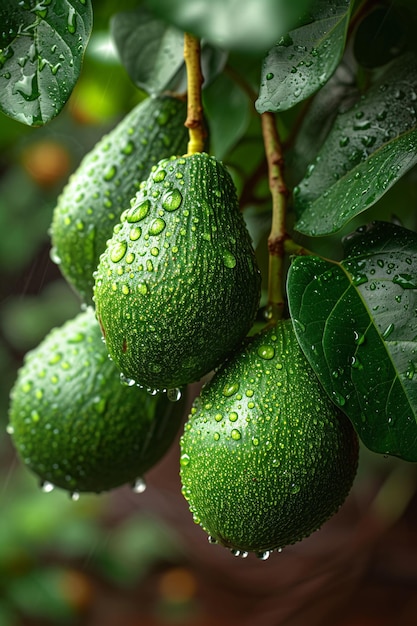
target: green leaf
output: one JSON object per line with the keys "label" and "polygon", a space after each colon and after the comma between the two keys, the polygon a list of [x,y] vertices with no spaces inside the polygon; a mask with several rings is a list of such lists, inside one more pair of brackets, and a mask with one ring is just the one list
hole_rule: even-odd
{"label": "green leaf", "polygon": [[[167,90],[175,92],[186,92],[186,76],[183,51],[184,47],[184,35],[182,31],[155,16],[144,7],[140,7],[135,10],[118,13],[113,16],[110,23],[111,33],[121,60],[132,81],[140,88],[152,95],[158,95]],[[223,69],[227,56],[223,51],[214,48],[203,42],[201,63],[205,87]]]}
{"label": "green leaf", "polygon": [[133,11],[128,11],[115,14],[112,18],[110,23],[111,33],[116,45],[120,58],[130,77],[135,84],[150,94],[159,94],[166,88],[183,66],[183,49],[184,45],[183,34],[180,30],[154,17],[145,7],[140,7]]}
{"label": "green leaf", "polygon": [[2,26],[0,33],[0,109],[6,114],[14,119],[31,126],[39,126],[48,122],[60,112],[67,101],[80,74],[83,56],[92,28],[92,9],[90,0],[52,0],[40,2],[29,0],[18,2],[11,0],[4,0],[0,7],[0,22]]}
{"label": "green leaf", "polygon": [[393,61],[380,78],[356,104],[336,117],[334,124],[315,159],[308,167],[303,179],[294,191],[295,208],[298,218],[295,229],[308,235],[326,235],[341,229],[347,222],[379,200],[417,161],[417,60],[413,54],[407,54]]}
{"label": "green leaf", "polygon": [[247,129],[250,118],[249,100],[246,94],[241,90],[239,86],[226,75],[222,74],[214,81],[204,93],[204,109],[208,118],[210,130],[210,146],[213,153],[219,159],[223,159],[229,150],[244,134]]}
{"label": "green leaf", "polygon": [[290,311],[299,342],[325,390],[350,418],[364,444],[375,452],[397,456],[409,461],[417,461],[417,252],[417,233],[389,223],[375,222],[367,227],[362,227],[344,241],[347,256],[340,264],[313,256],[295,258],[288,273],[288,297]]}
{"label": "green leaf", "polygon": [[254,53],[262,53],[269,49],[280,37],[293,28],[311,3],[311,0],[297,0],[297,2],[288,2],[288,0],[239,0],[147,0],[148,7],[162,18],[175,25],[183,31],[191,32],[200,38],[204,38],[211,43],[226,50],[238,50]]}
{"label": "green leaf", "polygon": [[326,0],[316,0],[313,5],[309,23],[293,30],[281,38],[279,42],[270,50],[263,63],[261,85],[256,107],[259,113],[267,111],[280,111],[288,109],[307,98],[323,86],[334,72],[343,54],[351,8],[354,0],[340,0],[330,3]]}

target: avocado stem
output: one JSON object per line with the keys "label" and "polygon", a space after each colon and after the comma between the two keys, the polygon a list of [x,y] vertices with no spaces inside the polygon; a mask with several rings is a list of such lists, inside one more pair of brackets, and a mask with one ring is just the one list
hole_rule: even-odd
{"label": "avocado stem", "polygon": [[191,155],[203,151],[205,134],[203,110],[201,94],[202,85],[204,80],[201,69],[201,48],[199,39],[188,33],[184,33],[184,59],[186,67],[187,77],[187,116],[185,124],[189,131],[189,140],[187,150],[187,155]]}
{"label": "avocado stem", "polygon": [[283,288],[283,263],[285,251],[285,242],[288,237],[286,230],[286,218],[287,198],[289,193],[283,177],[284,160],[281,143],[277,128],[274,114],[270,112],[261,113],[261,121],[265,153],[268,165],[269,185],[272,198],[272,222],[271,229],[268,239],[269,263],[268,282],[268,300],[266,311],[268,322],[272,324],[282,318],[285,302]]}

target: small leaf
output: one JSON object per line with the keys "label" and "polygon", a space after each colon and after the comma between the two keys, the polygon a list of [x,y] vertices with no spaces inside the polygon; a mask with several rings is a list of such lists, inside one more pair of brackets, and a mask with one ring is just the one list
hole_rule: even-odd
{"label": "small leaf", "polygon": [[16,2],[7,0],[0,6],[0,22],[2,26],[0,33],[0,109],[6,114],[14,119],[31,126],[39,126],[48,122],[60,112],[67,101],[79,76],[84,52],[92,29],[92,9],[90,0],[51,0],[47,2]]}
{"label": "small leaf", "polygon": [[382,76],[354,106],[337,116],[333,126],[315,159],[308,167],[305,175],[298,187],[294,189],[295,210],[299,218],[295,226],[298,231],[310,235],[326,235],[341,229],[347,222],[379,200],[386,191],[417,162],[417,64],[415,55],[407,54],[394,61]]}
{"label": "small leaf", "polygon": [[271,46],[283,35],[294,27],[300,17],[311,4],[311,0],[297,0],[297,2],[288,2],[288,0],[238,0],[147,0],[148,7],[158,15],[183,31],[191,32],[200,38],[204,38],[214,45],[226,50],[239,50],[245,52],[256,53],[265,52]]}
{"label": "small leaf", "polygon": [[326,0],[314,0],[312,14],[308,23],[289,32],[270,50],[263,63],[261,85],[256,107],[258,112],[286,110],[312,95],[326,83],[335,70],[343,54],[352,1],[348,0],[340,0],[330,3]]}
{"label": "small leaf", "polygon": [[[113,16],[110,23],[112,36],[116,45],[121,60],[132,81],[140,88],[152,95],[158,95],[167,90],[175,92],[186,92],[186,76],[184,60],[184,36],[183,32],[156,17],[144,7],[140,7],[135,10],[118,13]],[[227,57],[226,53],[203,42],[201,62],[205,88],[223,68]]]}
{"label": "small leaf", "polygon": [[350,418],[364,444],[373,451],[397,456],[410,461],[417,461],[417,318],[415,312],[417,308],[417,234],[390,223],[376,222],[366,228],[362,228],[344,242],[348,257],[339,264],[316,257],[298,257],[293,261],[288,274],[288,292],[289,306],[298,340],[326,392]]}

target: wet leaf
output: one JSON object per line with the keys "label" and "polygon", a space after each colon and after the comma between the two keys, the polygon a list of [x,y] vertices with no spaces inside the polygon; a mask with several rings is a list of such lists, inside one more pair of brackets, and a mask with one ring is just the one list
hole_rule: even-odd
{"label": "wet leaf", "polygon": [[[186,92],[186,76],[183,53],[184,45],[184,35],[182,31],[155,16],[144,7],[140,7],[135,10],[117,13],[111,19],[111,33],[116,45],[121,60],[132,81],[140,88],[152,95],[158,95],[167,90],[178,92]],[[227,54],[203,42],[201,64],[206,86],[223,68],[227,58]]]}
{"label": "wet leaf", "polygon": [[332,128],[313,162],[309,165],[303,179],[294,191],[295,208],[298,218],[295,229],[309,235],[323,235],[335,232],[343,227],[347,222],[379,200],[417,161],[417,62],[414,54],[407,54],[393,61],[380,78],[359,101],[347,111],[338,114]]}
{"label": "wet leaf", "polygon": [[330,3],[326,0],[316,0],[313,4],[309,22],[289,32],[270,50],[264,61],[262,69],[262,78],[259,95],[256,105],[258,112],[286,110],[310,96],[322,87],[335,71],[343,53],[352,2],[345,0]]}
{"label": "wet leaf", "polygon": [[296,258],[291,265],[288,276],[288,296],[290,310],[298,340],[326,392],[351,420],[364,444],[373,451],[397,456],[410,461],[417,461],[417,233],[389,223],[376,222],[365,228],[361,228],[344,241],[346,257],[340,264],[314,256]]}
{"label": "wet leaf", "polygon": [[238,50],[251,53],[263,53],[283,35],[294,27],[300,17],[311,4],[311,0],[298,0],[292,3],[285,0],[247,0],[243,3],[239,0],[147,0],[148,7],[163,19],[175,25],[183,31],[188,31],[226,50]]}
{"label": "wet leaf", "polygon": [[92,9],[90,0],[53,0],[41,2],[17,2],[7,0],[0,5],[0,109],[6,114],[14,119],[31,126],[39,126],[48,122],[60,112],[67,101],[78,78],[84,53],[92,28]]}

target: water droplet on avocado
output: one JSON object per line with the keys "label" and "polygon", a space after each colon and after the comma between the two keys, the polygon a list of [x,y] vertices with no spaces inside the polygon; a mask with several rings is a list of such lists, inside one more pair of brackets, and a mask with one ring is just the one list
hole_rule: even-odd
{"label": "water droplet on avocado", "polygon": [[125,386],[130,387],[134,386],[136,383],[134,379],[127,377],[124,373],[120,373],[120,383]]}
{"label": "water droplet on avocado", "polygon": [[188,466],[190,462],[190,458],[188,454],[182,454],[180,458],[180,464],[183,468],[184,467]]}
{"label": "water droplet on avocado", "polygon": [[256,554],[257,558],[263,561],[267,560],[268,559],[270,555],[270,551],[263,551],[265,552],[260,552]]}
{"label": "water droplet on avocado", "polygon": [[142,232],[140,227],[134,227],[130,230],[129,237],[131,241],[135,241],[139,239],[141,235]]}
{"label": "water droplet on avocado", "polygon": [[236,422],[238,419],[238,414],[234,411],[229,414],[229,420],[232,422]]}
{"label": "water droplet on avocado", "polygon": [[180,400],[182,395],[181,390],[178,388],[171,388],[167,390],[167,395],[168,399],[172,402],[176,402]]}
{"label": "water droplet on avocado", "polygon": [[231,438],[236,441],[241,439],[241,434],[239,430],[235,429],[234,428],[231,432]]}
{"label": "water droplet on avocado", "polygon": [[222,392],[224,396],[229,397],[235,394],[239,389],[239,382],[236,382],[225,385]]}
{"label": "water droplet on avocado", "polygon": [[42,481],[40,485],[41,490],[45,493],[49,493],[53,491],[55,487],[54,486],[51,482],[47,481]]}
{"label": "water droplet on avocado", "polygon": [[70,493],[70,499],[73,501],[78,501],[80,497],[80,496],[79,492],[74,491]]}
{"label": "water droplet on avocado", "polygon": [[208,542],[213,545],[218,543],[216,539],[212,536],[210,534],[208,537]]}
{"label": "water droplet on avocado", "polygon": [[258,349],[258,355],[262,358],[266,360],[270,360],[274,357],[275,353],[275,349],[271,346],[265,345],[261,345]]}
{"label": "water droplet on avocado", "polygon": [[165,193],[162,199],[162,206],[165,210],[170,212],[177,210],[180,206],[182,202],[183,198],[181,192],[177,189],[175,189],[166,193]]}
{"label": "water droplet on avocado", "polygon": [[57,252],[57,251],[56,247],[53,246],[50,250],[50,257],[51,261],[57,265],[59,265],[63,262],[62,261]]}
{"label": "water droplet on avocado", "polygon": [[156,218],[152,223],[149,229],[149,234],[154,236],[158,235],[164,230],[166,226],[166,222],[161,218]]}
{"label": "water droplet on avocado", "polygon": [[137,494],[140,494],[145,492],[146,488],[147,487],[146,482],[143,477],[138,477],[135,481],[132,486],[132,491]]}
{"label": "water droplet on avocado", "polygon": [[153,181],[156,182],[161,182],[165,179],[166,175],[166,171],[161,169],[161,170],[156,171],[154,175],[153,176]]}
{"label": "water droplet on avocado", "polygon": [[123,241],[121,242],[116,242],[112,247],[110,251],[110,258],[112,262],[116,263],[120,261],[124,256],[126,252],[127,248],[127,243]]}
{"label": "water droplet on avocado", "polygon": [[291,486],[290,491],[292,495],[295,495],[299,493],[300,491],[300,485],[293,483]]}
{"label": "water droplet on avocado", "polygon": [[130,223],[134,223],[138,222],[142,220],[146,217],[150,210],[151,204],[149,200],[145,200],[145,201],[138,205],[139,206],[134,205],[128,212],[126,216],[126,220]]}
{"label": "water droplet on avocado", "polygon": [[236,262],[237,262],[235,257],[230,251],[226,250],[225,249],[222,253],[222,258],[224,266],[230,269],[232,269],[236,266]]}

